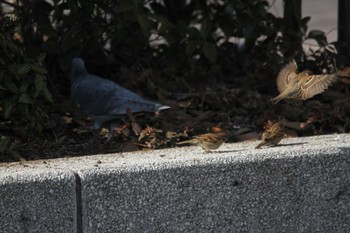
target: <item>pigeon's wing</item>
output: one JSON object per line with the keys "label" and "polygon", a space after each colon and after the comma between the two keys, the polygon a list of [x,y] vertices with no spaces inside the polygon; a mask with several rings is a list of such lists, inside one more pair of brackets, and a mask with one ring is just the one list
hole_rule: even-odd
{"label": "pigeon's wing", "polygon": [[114,115],[127,114],[125,113],[129,110],[134,113],[141,112],[155,112],[159,110],[165,109],[164,106],[158,103],[151,101],[146,100],[132,92],[126,89],[124,91],[118,92],[110,93],[108,97],[106,97],[106,102],[108,102],[108,105],[106,109],[106,113]]}
{"label": "pigeon's wing", "polygon": [[321,93],[331,85],[338,80],[338,77],[334,74],[325,74],[321,75],[306,75],[302,77],[301,77],[304,81],[302,82],[301,89],[301,97],[303,100],[308,99],[320,93]]}
{"label": "pigeon's wing", "polygon": [[133,112],[153,112],[165,109],[169,107],[150,101],[144,99],[135,93],[123,87],[112,81],[89,74],[85,74],[80,77],[73,82],[72,81],[71,95],[73,100],[81,110],[92,116],[105,116],[110,118],[112,116],[125,114],[129,108]]}
{"label": "pigeon's wing", "polygon": [[89,114],[91,114],[90,110],[92,106],[95,106],[96,102],[103,97],[105,93],[109,93],[112,90],[118,89],[120,86],[111,81],[103,79],[93,75],[86,74],[76,79],[72,82],[71,89],[71,97],[81,110]]}
{"label": "pigeon's wing", "polygon": [[71,96],[72,100],[76,103],[81,110],[89,114],[88,110],[90,105],[93,104],[96,99],[96,97],[98,94],[96,95],[96,90],[93,85],[88,85],[88,81],[87,83],[86,80],[77,80],[77,82],[73,83],[72,82],[71,91]]}
{"label": "pigeon's wing", "polygon": [[90,87],[95,89],[99,94],[102,93],[112,91],[112,90],[117,91],[124,89],[125,89],[116,83],[110,80],[101,78],[97,76],[89,74],[88,74],[84,76],[81,82],[84,84],[81,84],[85,87]]}
{"label": "pigeon's wing", "polygon": [[[108,98],[114,94],[112,93],[124,93],[131,92],[112,81],[105,79],[99,77],[94,75],[89,74],[85,74],[77,78],[72,82],[71,89],[71,96],[73,100],[78,106],[82,110],[90,115],[103,114],[103,110],[101,109],[106,109],[108,104]],[[134,94],[133,98],[138,98],[137,94]]]}
{"label": "pigeon's wing", "polygon": [[297,72],[297,67],[295,62],[294,60],[290,62],[282,68],[277,77],[276,81],[279,92],[281,93],[285,90],[287,85],[290,81],[292,79],[296,77],[297,75],[296,70]]}
{"label": "pigeon's wing", "polygon": [[112,115],[121,115],[126,114],[128,109],[129,110],[134,113],[139,112],[154,112],[165,109],[164,106],[155,102],[146,100],[132,92],[124,88],[116,90],[105,91],[101,92],[102,91],[97,89],[89,87],[84,89],[77,97],[78,98],[77,103],[79,103],[79,107],[85,112],[93,116]]}

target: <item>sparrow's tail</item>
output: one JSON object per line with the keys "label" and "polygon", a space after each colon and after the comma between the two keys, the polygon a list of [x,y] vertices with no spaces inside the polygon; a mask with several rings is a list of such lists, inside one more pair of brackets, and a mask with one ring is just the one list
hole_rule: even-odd
{"label": "sparrow's tail", "polygon": [[184,141],[183,141],[176,143],[177,145],[186,144],[196,144],[197,141],[193,139],[188,140]]}
{"label": "sparrow's tail", "polygon": [[255,149],[259,149],[266,143],[262,142],[256,146]]}

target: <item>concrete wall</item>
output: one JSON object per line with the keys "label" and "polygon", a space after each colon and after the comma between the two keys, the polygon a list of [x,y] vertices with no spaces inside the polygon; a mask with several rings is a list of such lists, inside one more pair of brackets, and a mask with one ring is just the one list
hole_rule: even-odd
{"label": "concrete wall", "polygon": [[76,205],[75,178],[71,173],[52,171],[47,171],[41,172],[35,169],[24,172],[12,173],[0,172],[0,232],[8,233],[13,232],[76,232]]}
{"label": "concrete wall", "polygon": [[25,164],[9,164],[0,167],[0,232],[199,232],[350,232],[350,134],[292,139],[284,139],[279,147],[257,150],[253,149],[257,142],[226,144],[217,153],[203,154],[200,148],[191,147],[143,152],[127,153],[122,156],[115,154],[66,159],[29,162]]}

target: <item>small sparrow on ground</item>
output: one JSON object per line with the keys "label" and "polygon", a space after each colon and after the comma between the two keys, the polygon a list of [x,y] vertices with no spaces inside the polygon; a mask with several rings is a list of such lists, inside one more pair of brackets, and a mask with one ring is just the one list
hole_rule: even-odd
{"label": "small sparrow on ground", "polygon": [[226,133],[208,133],[207,134],[203,134],[195,136],[193,139],[188,140],[176,143],[179,145],[182,144],[190,144],[197,145],[201,147],[207,152],[212,152],[210,151],[218,148],[222,145],[225,140]]}
{"label": "small sparrow on ground", "polygon": [[305,71],[296,74],[297,70],[297,66],[294,60],[286,65],[279,73],[276,80],[277,86],[280,93],[277,97],[270,99],[275,104],[276,104],[283,99],[292,99],[305,100],[310,98],[322,92],[339,79],[336,74],[328,74],[312,75]]}
{"label": "small sparrow on ground", "polygon": [[266,146],[276,146],[282,139],[284,135],[284,131],[280,123],[279,122],[272,124],[272,122],[269,122],[265,130],[262,135],[262,142],[255,147],[255,149],[258,149],[265,145]]}

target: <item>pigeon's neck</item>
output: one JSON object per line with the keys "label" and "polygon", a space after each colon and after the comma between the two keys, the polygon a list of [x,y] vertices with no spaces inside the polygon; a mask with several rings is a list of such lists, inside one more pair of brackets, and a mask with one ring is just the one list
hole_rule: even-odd
{"label": "pigeon's neck", "polygon": [[87,69],[86,71],[85,66],[80,66],[82,67],[74,67],[71,72],[71,76],[70,76],[72,80],[75,79],[79,78],[82,75],[88,74]]}

